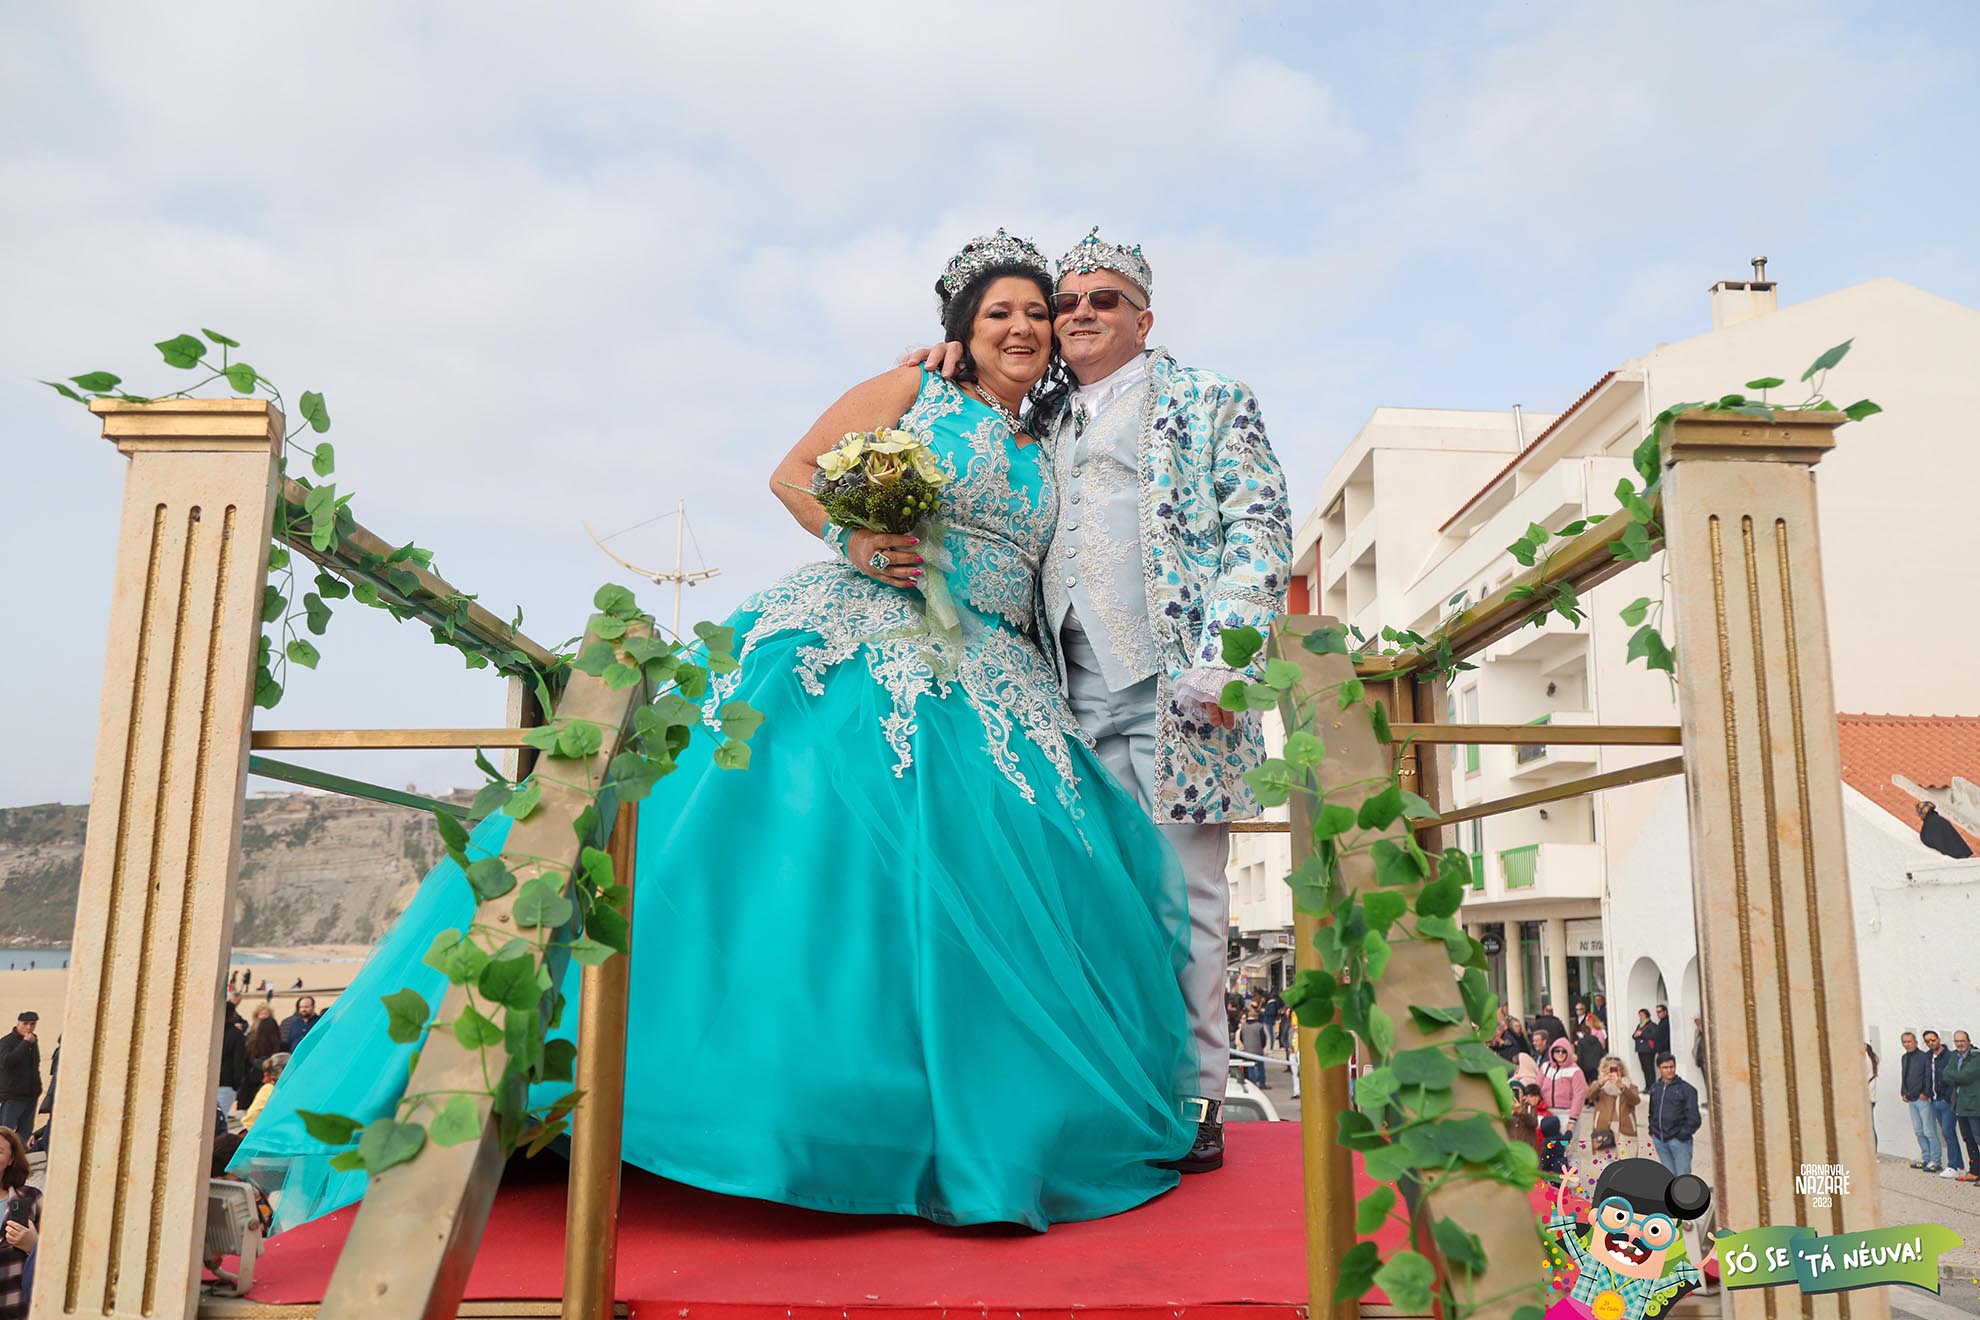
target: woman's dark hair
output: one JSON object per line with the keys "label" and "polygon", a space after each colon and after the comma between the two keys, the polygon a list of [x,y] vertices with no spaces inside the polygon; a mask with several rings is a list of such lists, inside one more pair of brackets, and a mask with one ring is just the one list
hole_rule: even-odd
{"label": "woman's dark hair", "polygon": [[[1048,306],[1054,292],[1050,278],[1036,267],[1016,262],[1002,262],[983,268],[951,296],[938,281],[936,286],[945,341],[959,342],[965,347],[955,379],[958,384],[977,383],[976,365],[968,349],[972,329],[989,287],[999,279],[1015,276],[1035,283]],[[1052,336],[1046,372],[1027,395],[1028,414],[1036,414],[1042,405],[1063,397],[1071,390],[1071,378],[1058,353],[1056,336]]]}
{"label": "woman's dark hair", "polygon": [[20,1135],[10,1128],[0,1127],[0,1141],[8,1145],[8,1160],[4,1171],[0,1171],[0,1191],[10,1192],[25,1185],[30,1175],[26,1150]]}
{"label": "woman's dark hair", "polygon": [[279,1025],[272,1016],[257,1019],[247,1038],[247,1051],[250,1059],[262,1059],[286,1049],[286,1044]]}

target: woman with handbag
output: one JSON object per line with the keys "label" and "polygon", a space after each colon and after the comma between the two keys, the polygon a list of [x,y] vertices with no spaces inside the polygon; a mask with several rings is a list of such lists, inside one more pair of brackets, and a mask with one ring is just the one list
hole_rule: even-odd
{"label": "woman with handbag", "polygon": [[1589,1091],[1593,1116],[1589,1139],[1591,1152],[1607,1154],[1614,1158],[1625,1158],[1634,1154],[1634,1141],[1637,1135],[1634,1114],[1640,1100],[1640,1090],[1629,1080],[1622,1058],[1610,1054],[1600,1060],[1597,1079]]}

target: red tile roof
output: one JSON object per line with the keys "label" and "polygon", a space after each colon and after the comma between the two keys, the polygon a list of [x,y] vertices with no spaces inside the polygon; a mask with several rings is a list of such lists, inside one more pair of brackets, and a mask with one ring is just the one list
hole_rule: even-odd
{"label": "red tile roof", "polygon": [[1477,503],[1510,473],[1514,471],[1539,445],[1561,426],[1591,397],[1617,375],[1615,370],[1610,370],[1591,386],[1525,447],[1518,452],[1510,462],[1489,480],[1440,526],[1439,533],[1448,531],[1455,522]]}
{"label": "red tile roof", "polygon": [[[1925,789],[1945,789],[1955,775],[1980,783],[1980,717],[1838,714],[1843,780],[1915,831],[1918,825],[1914,797],[1892,783],[1892,775],[1902,775]],[[1962,830],[1975,849],[1980,851],[1980,840]]]}

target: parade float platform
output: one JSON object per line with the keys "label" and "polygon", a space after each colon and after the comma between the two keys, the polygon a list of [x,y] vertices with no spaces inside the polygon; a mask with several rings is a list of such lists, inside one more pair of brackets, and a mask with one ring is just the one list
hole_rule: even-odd
{"label": "parade float platform", "polygon": [[[936,1320],[946,1314],[1012,1320],[1078,1311],[1093,1319],[1296,1320],[1305,1314],[1306,1282],[1298,1123],[1235,1123],[1227,1129],[1227,1165],[1218,1173],[1187,1177],[1177,1189],[1136,1210],[1104,1220],[1060,1225],[1041,1235],[1013,1227],[946,1228],[910,1218],[835,1215],[703,1192],[627,1168],[619,1220],[617,1294],[634,1320]],[[552,1156],[512,1164],[492,1211],[466,1290],[465,1312],[523,1315],[552,1311],[561,1295],[566,1166]],[[271,1239],[258,1265],[249,1300],[201,1308],[216,1314],[311,1308],[321,1299],[357,1208],[351,1207]]]}

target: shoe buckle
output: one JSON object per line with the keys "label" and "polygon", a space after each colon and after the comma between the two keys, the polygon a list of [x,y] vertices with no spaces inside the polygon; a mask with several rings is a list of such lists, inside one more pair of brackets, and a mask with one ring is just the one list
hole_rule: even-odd
{"label": "shoe buckle", "polygon": [[1220,1121],[1222,1105],[1222,1101],[1199,1097],[1188,1097],[1181,1102],[1182,1116],[1187,1120],[1198,1123],[1214,1123]]}

